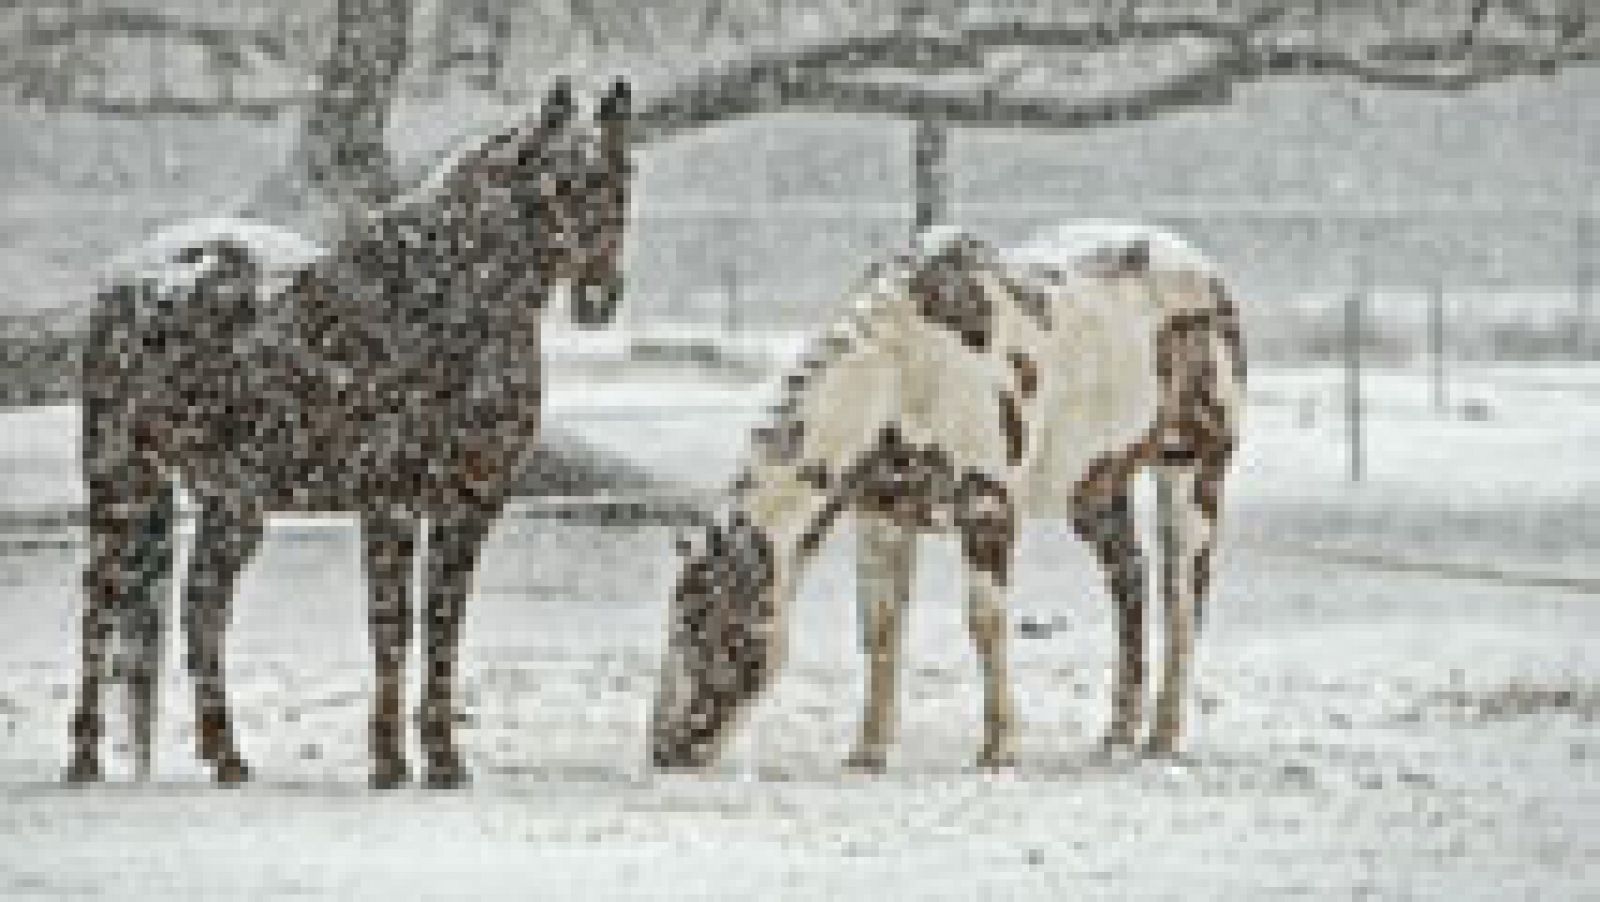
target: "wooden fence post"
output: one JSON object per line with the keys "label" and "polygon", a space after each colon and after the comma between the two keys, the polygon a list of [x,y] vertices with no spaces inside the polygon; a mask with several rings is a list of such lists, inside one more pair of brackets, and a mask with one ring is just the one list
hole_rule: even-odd
{"label": "wooden fence post", "polygon": [[726,262],[723,268],[723,291],[724,307],[723,328],[726,338],[733,339],[740,327],[741,322],[739,309],[741,302],[740,267],[735,259]]}
{"label": "wooden fence post", "polygon": [[923,114],[915,119],[913,141],[913,188],[914,198],[913,239],[934,225],[946,221],[948,215],[947,166],[948,135],[946,126],[931,114]]}
{"label": "wooden fence post", "polygon": [[1366,288],[1359,287],[1350,292],[1346,299],[1344,337],[1346,372],[1346,396],[1349,478],[1353,481],[1362,481],[1365,469],[1364,434],[1364,404],[1362,378],[1362,352],[1361,345]]}
{"label": "wooden fence post", "polygon": [[1592,308],[1595,284],[1594,239],[1594,214],[1587,211],[1579,216],[1576,224],[1575,244],[1576,270],[1574,275],[1573,322],[1570,329],[1569,338],[1573,360],[1585,359],[1590,352]]}
{"label": "wooden fence post", "polygon": [[1445,297],[1443,284],[1436,282],[1430,289],[1428,323],[1431,393],[1433,409],[1442,414],[1448,407],[1445,366],[1445,349],[1446,333],[1444,304]]}

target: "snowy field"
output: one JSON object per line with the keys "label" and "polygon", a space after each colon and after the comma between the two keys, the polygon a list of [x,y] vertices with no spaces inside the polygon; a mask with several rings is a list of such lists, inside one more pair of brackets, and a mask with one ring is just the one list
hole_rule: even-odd
{"label": "snowy field", "polygon": [[[1599,630],[1600,368],[1498,367],[1459,372],[1449,414],[1432,412],[1419,370],[1372,373],[1369,476],[1359,487],[1344,481],[1337,370],[1262,371],[1254,380],[1246,449],[1229,494],[1228,538],[1202,644],[1190,741],[1178,760],[1104,759],[1093,748],[1107,713],[1112,643],[1108,605],[1088,555],[1060,524],[1038,523],[1026,534],[1012,615],[1022,754],[1013,772],[976,773],[979,683],[962,622],[954,545],[933,541],[922,559],[907,651],[902,740],[883,777],[841,772],[861,699],[848,541],[841,535],[816,565],[797,604],[793,661],[720,767],[705,775],[654,775],[644,764],[643,732],[673,565],[666,529],[508,519],[492,539],[469,617],[464,743],[477,780],[464,792],[365,789],[365,724],[370,678],[355,535],[337,523],[278,523],[237,603],[230,670],[241,741],[259,779],[238,791],[210,788],[192,757],[186,681],[170,673],[156,781],[140,786],[121,779],[86,789],[59,785],[73,684],[79,548],[56,531],[14,522],[0,545],[0,897],[499,897],[922,898],[1352,896],[1504,899],[1592,897],[1600,886],[1600,737]],[[649,392],[624,385],[553,394],[550,421],[622,456],[646,447],[667,473],[714,485],[731,467],[752,397],[729,386]],[[38,512],[74,503],[70,408],[0,413],[5,508]]]}

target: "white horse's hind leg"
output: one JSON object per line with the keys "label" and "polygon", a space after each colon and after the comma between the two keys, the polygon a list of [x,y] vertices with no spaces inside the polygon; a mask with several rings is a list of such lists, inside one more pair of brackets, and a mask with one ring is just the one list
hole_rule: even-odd
{"label": "white horse's hind leg", "polygon": [[1162,468],[1157,475],[1160,517],[1165,643],[1162,680],[1147,749],[1154,754],[1172,754],[1177,748],[1182,732],[1183,715],[1194,650],[1200,587],[1204,581],[1200,571],[1209,564],[1204,558],[1210,554],[1212,523],[1198,503],[1198,476],[1193,466]]}
{"label": "white horse's hind leg", "polygon": [[968,578],[968,623],[982,666],[984,685],[984,739],[977,761],[979,768],[1005,767],[1014,764],[1014,711],[1007,663],[1006,646],[1007,621],[1004,589],[989,572],[969,567]]}
{"label": "white horse's hind leg", "polygon": [[1109,749],[1133,746],[1142,723],[1146,681],[1145,644],[1146,566],[1133,516],[1128,486],[1124,482],[1100,497],[1082,497],[1078,500],[1074,526],[1079,536],[1093,547],[1099,560],[1114,607],[1118,648],[1112,697],[1112,718],[1101,745]]}
{"label": "white horse's hind leg", "polygon": [[877,771],[885,766],[888,746],[892,743],[897,716],[899,653],[914,569],[916,536],[885,517],[859,516],[856,521],[858,592],[862,650],[868,661],[866,696],[857,744],[846,762],[847,767]]}

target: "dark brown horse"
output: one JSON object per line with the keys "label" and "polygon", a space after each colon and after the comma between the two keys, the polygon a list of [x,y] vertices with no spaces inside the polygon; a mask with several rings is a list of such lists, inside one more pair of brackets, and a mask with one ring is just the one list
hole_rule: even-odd
{"label": "dark brown horse", "polygon": [[418,192],[371,216],[325,252],[295,253],[296,240],[259,225],[216,221],[142,255],[160,265],[125,274],[98,298],[84,367],[83,459],[88,488],[90,548],[82,638],[82,687],[71,731],[75,752],[66,776],[77,782],[100,778],[101,686],[117,676],[128,683],[138,771],[148,773],[159,657],[162,577],[172,567],[174,487],[187,487],[198,507],[197,537],[181,597],[188,669],[194,679],[197,750],[220,784],[244,781],[249,770],[235,743],[225,686],[224,635],[237,579],[259,546],[265,514],[274,511],[355,511],[361,516],[377,694],[371,717],[372,784],[387,788],[407,780],[401,698],[412,625],[410,574],[422,524],[426,521],[426,667],[418,718],[429,786],[454,786],[468,777],[453,737],[453,691],[463,614],[479,550],[537,433],[541,400],[540,315],[553,284],[566,281],[578,323],[603,326],[616,312],[630,173],[627,144],[629,88],[619,81],[599,104],[595,127],[576,122],[570,88],[563,81],[547,95],[538,116],[450,159]]}

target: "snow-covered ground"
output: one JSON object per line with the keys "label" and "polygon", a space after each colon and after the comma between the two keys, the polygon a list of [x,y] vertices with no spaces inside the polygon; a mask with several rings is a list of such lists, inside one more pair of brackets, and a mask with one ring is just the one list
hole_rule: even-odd
{"label": "snow-covered ground", "polygon": [[[960,611],[955,548],[933,541],[922,561],[907,653],[902,740],[884,777],[841,772],[861,698],[847,539],[837,540],[818,562],[797,604],[793,661],[720,767],[705,775],[655,775],[644,766],[643,731],[673,563],[666,530],[509,519],[493,537],[469,617],[466,746],[477,782],[463,793],[369,792],[363,783],[369,671],[356,543],[350,530],[278,526],[237,600],[230,671],[242,743],[260,778],[237,792],[209,787],[191,756],[186,681],[169,676],[156,782],[72,789],[58,784],[73,684],[79,548],[14,542],[0,549],[0,896],[101,895],[126,898],[322,895],[344,897],[864,897],[965,898],[1328,896],[1580,899],[1600,888],[1599,673],[1592,639],[1600,628],[1600,521],[1595,368],[1507,368],[1458,373],[1451,416],[1433,414],[1417,372],[1373,373],[1369,480],[1355,488],[1343,480],[1336,371],[1262,371],[1254,381],[1248,441],[1234,485],[1216,598],[1209,609],[1188,751],[1175,762],[1101,758],[1093,745],[1105,718],[1112,647],[1108,606],[1088,556],[1059,524],[1038,523],[1025,535],[1012,640],[1022,724],[1020,766],[1000,775],[971,771],[978,730],[978,682]],[[755,414],[748,392],[711,385],[666,392],[615,384],[552,398],[551,420],[619,453],[647,451],[668,470],[714,484],[733,466],[740,424]],[[7,413],[0,435],[8,505],[70,477],[71,411]],[[1459,415],[1469,399],[1487,420]]]}

